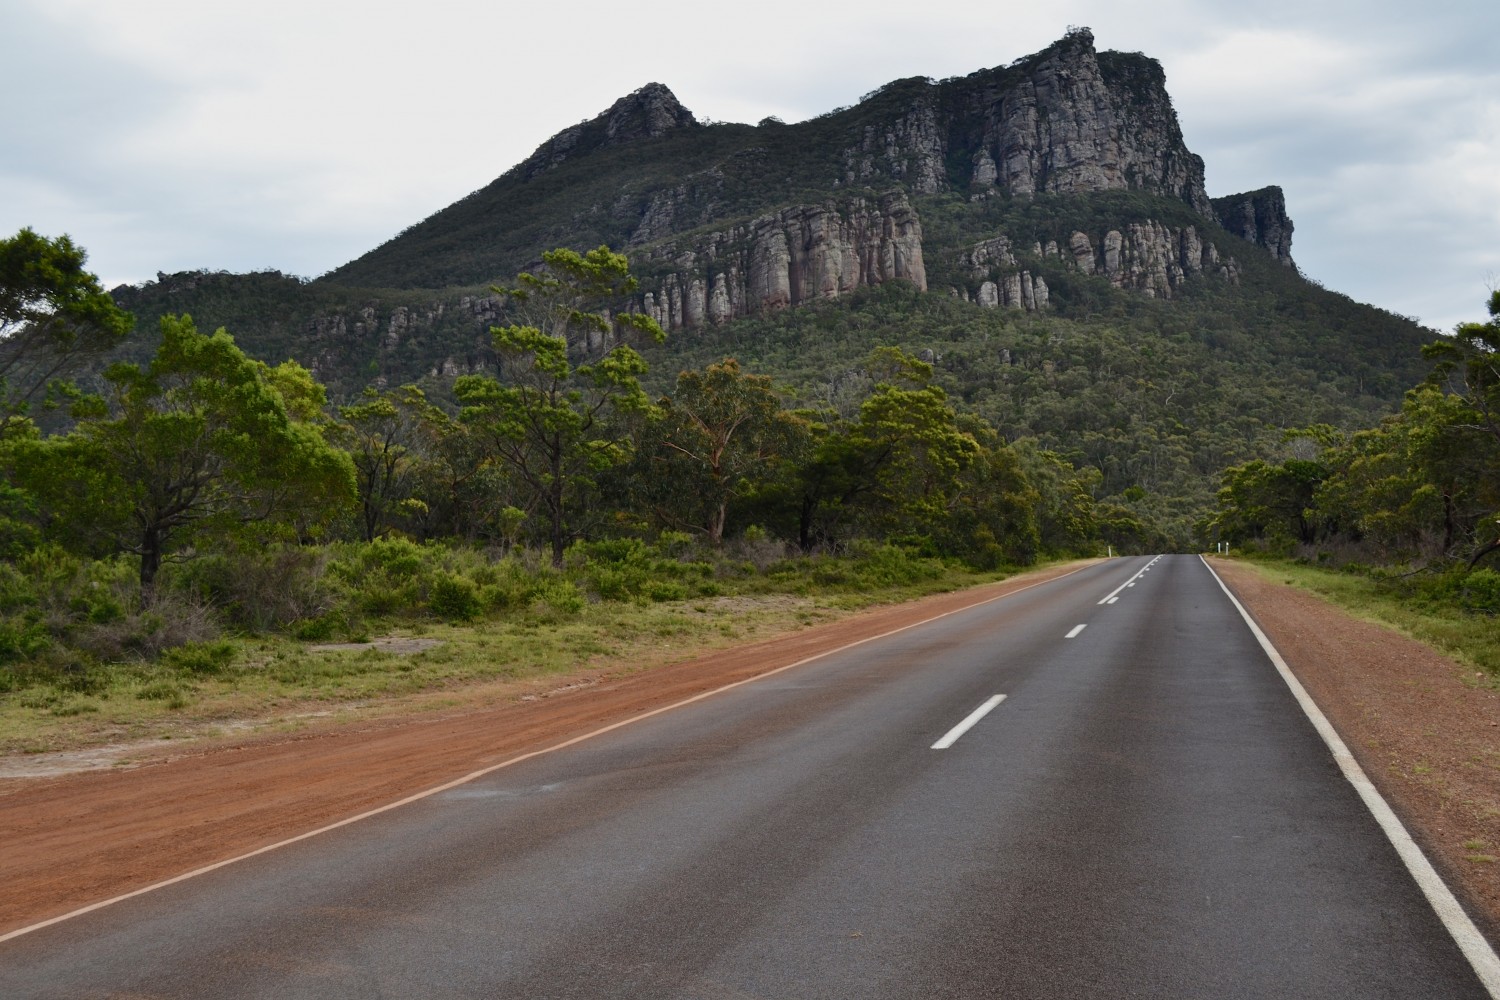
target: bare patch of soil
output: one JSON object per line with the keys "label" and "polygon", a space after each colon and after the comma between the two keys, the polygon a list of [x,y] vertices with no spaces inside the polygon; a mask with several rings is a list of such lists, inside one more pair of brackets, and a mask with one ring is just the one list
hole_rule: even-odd
{"label": "bare patch of soil", "polygon": [[437,639],[398,637],[384,637],[362,642],[326,643],[307,646],[308,650],[314,652],[327,652],[377,650],[381,652],[393,654],[411,654],[442,645],[442,641]]}

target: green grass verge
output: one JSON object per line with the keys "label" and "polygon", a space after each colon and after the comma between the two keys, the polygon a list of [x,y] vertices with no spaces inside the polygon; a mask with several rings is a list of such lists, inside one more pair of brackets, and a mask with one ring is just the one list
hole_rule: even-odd
{"label": "green grass verge", "polygon": [[[613,600],[573,587],[562,601],[548,588],[527,601],[496,602],[463,621],[449,621],[430,613],[363,620],[354,634],[297,636],[296,630],[223,636],[173,647],[155,657],[89,664],[20,663],[9,666],[8,690],[0,693],[0,754],[35,753],[152,739],[176,739],[306,725],[313,719],[427,710],[513,699],[582,671],[620,671],[688,658],[710,650],[781,634],[871,607],[1002,579],[1008,572],[976,572],[926,559],[907,564],[888,552],[871,559],[783,560],[758,573],[750,567],[691,588],[697,592],[665,600],[639,596]],[[413,652],[319,649],[331,640],[367,639],[378,635],[434,640],[429,647]]]}
{"label": "green grass verge", "polygon": [[1426,581],[1412,583],[1406,578],[1375,577],[1361,573],[1321,568],[1288,559],[1261,557],[1239,560],[1271,580],[1313,592],[1359,618],[1392,628],[1440,651],[1470,668],[1470,681],[1492,687],[1500,686],[1500,623],[1492,613],[1469,610],[1435,596],[1436,588]]}

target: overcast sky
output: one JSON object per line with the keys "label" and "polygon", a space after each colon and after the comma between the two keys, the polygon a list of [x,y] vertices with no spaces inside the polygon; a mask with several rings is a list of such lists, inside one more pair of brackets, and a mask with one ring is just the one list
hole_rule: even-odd
{"label": "overcast sky", "polygon": [[1157,0],[1150,5],[1054,0],[1048,3],[868,0],[852,5],[783,0],[718,6],[695,2],[527,4],[451,0],[345,3],[279,0],[233,5],[180,0],[0,0],[0,236],[29,225],[46,236],[67,233],[90,252],[90,266],[108,285],[149,280],[158,271],[267,269],[315,277],[359,255],[499,175],[555,132],[598,113],[647,81],[663,82],[702,120],[754,122],[773,114],[791,123],[848,104],[891,79],[919,75],[941,78],[1004,64],[1045,47],[1074,25],[1091,27],[1099,48],[1143,52],[1161,61],[1189,148],[1204,158],[1212,197],[1281,184],[1296,228],[1292,253],[1305,273],[1329,287],[1442,329],[1483,316],[1489,289],[1500,279],[1500,39],[1500,3],[1490,0],[1407,2]]}

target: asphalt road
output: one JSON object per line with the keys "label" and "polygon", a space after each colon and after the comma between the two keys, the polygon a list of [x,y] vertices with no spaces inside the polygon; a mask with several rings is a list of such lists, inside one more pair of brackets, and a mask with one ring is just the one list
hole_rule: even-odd
{"label": "asphalt road", "polygon": [[311,839],[0,944],[0,997],[529,998],[1486,998],[1487,994],[1216,582],[1197,557],[1163,557],[1122,588],[1149,560],[1119,560],[824,658]]}

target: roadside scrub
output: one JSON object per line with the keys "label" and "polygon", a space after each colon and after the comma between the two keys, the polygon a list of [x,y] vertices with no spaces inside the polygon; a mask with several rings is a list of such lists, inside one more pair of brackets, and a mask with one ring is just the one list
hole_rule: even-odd
{"label": "roadside scrub", "polygon": [[[90,561],[44,546],[0,567],[0,753],[35,752],[140,738],[189,736],[247,724],[293,724],[307,716],[453,705],[479,698],[515,697],[553,677],[586,670],[621,670],[776,634],[861,609],[1005,577],[1006,571],[980,573],[900,547],[868,544],[839,555],[801,556],[753,534],[747,541],[713,550],[684,535],[666,534],[652,543],[628,537],[573,545],[558,569],[543,552],[415,543],[404,539],[199,553],[188,563],[164,568],[155,602],[142,607],[134,587],[133,567],[126,559]],[[369,641],[390,636],[426,639],[416,651],[394,652]]]}

